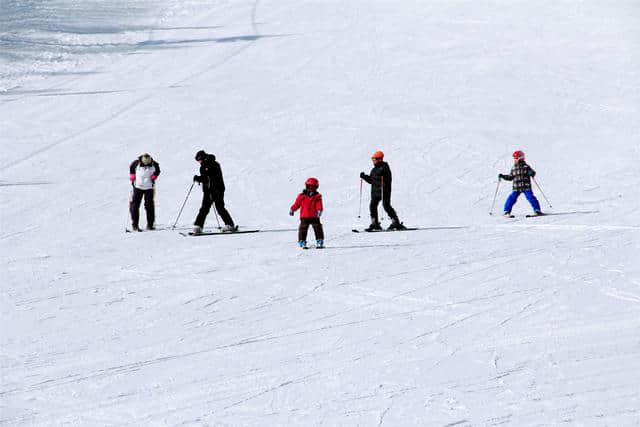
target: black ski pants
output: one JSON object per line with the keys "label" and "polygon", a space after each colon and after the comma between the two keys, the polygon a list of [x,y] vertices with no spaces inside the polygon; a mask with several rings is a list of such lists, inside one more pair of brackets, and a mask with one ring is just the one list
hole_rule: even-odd
{"label": "black ski pants", "polygon": [[224,193],[217,193],[214,195],[207,191],[206,190],[203,194],[202,204],[196,219],[193,225],[204,227],[205,220],[210,211],[212,205],[215,205],[215,208],[225,225],[229,225],[233,227],[234,223],[229,213],[225,207],[224,198]]}
{"label": "black ski pants", "polygon": [[381,200],[382,201],[383,207],[388,216],[393,220],[397,219],[397,213],[391,205],[391,193],[386,192],[381,199],[379,192],[371,195],[370,210],[370,215],[373,220],[378,221],[378,206]]}
{"label": "black ski pants", "polygon": [[155,205],[154,200],[155,190],[153,189],[144,190],[134,187],[133,190],[130,205],[130,211],[133,227],[139,227],[139,210],[143,197],[144,199],[144,205],[146,213],[147,223],[147,227],[153,227],[155,220]]}
{"label": "black ski pants", "polygon": [[306,241],[309,227],[312,226],[315,234],[316,240],[324,240],[324,236],[323,227],[320,222],[320,218],[300,218],[300,223],[298,233],[298,241]]}

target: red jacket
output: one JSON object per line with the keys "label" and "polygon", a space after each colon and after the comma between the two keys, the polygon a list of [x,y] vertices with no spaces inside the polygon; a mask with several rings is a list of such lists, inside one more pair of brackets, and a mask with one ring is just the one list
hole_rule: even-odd
{"label": "red jacket", "polygon": [[318,211],[323,211],[322,197],[320,193],[316,192],[310,194],[310,193],[304,191],[298,195],[295,202],[291,207],[291,211],[295,211],[301,208],[300,218],[319,218]]}

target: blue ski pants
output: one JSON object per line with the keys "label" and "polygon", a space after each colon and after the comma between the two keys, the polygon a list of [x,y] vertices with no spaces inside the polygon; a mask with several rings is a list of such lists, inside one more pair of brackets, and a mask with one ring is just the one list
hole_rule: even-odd
{"label": "blue ski pants", "polygon": [[[523,193],[519,191],[513,191],[509,196],[506,201],[504,207],[504,212],[511,212],[512,209],[521,193]],[[523,192],[534,210],[535,211],[539,211],[541,210],[539,202],[535,196],[532,190],[528,190]]]}

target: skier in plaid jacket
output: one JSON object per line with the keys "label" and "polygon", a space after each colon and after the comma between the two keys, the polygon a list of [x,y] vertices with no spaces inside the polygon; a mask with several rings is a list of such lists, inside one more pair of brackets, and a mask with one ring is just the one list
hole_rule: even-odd
{"label": "skier in plaid jacket", "polygon": [[510,174],[499,174],[498,178],[513,182],[513,190],[506,200],[504,207],[504,216],[511,216],[511,211],[521,193],[524,193],[527,199],[531,205],[536,215],[543,215],[539,202],[533,193],[531,183],[531,178],[535,177],[536,173],[525,161],[525,153],[519,150],[513,153],[514,166],[512,168]]}

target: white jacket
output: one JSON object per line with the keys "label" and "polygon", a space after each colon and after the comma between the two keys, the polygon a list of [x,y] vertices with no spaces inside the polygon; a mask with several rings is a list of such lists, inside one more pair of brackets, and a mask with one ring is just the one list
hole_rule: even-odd
{"label": "white jacket", "polygon": [[130,174],[135,187],[141,190],[148,190],[154,188],[154,181],[152,180],[152,176],[157,177],[160,173],[160,168],[158,163],[154,161],[149,165],[143,165],[141,161],[137,158],[130,166]]}

